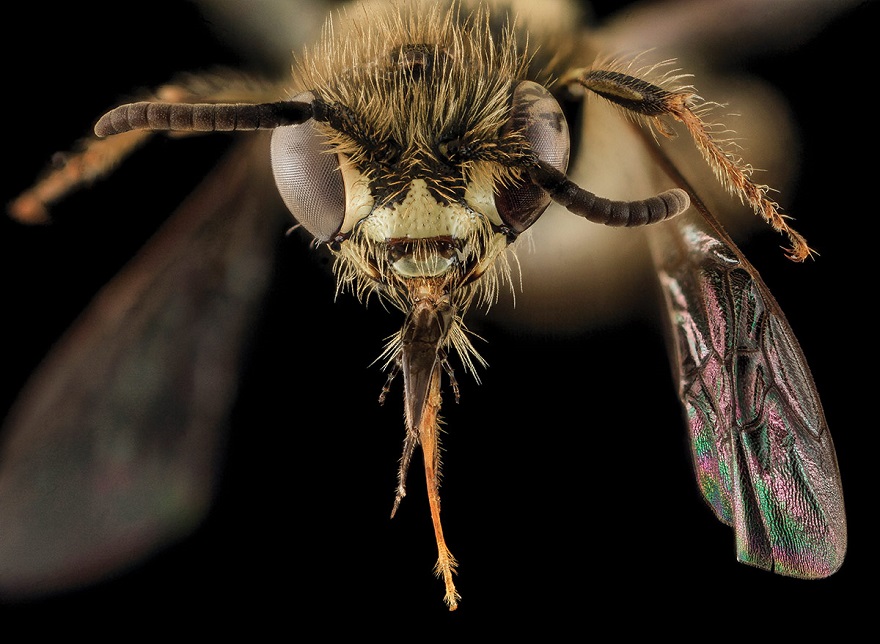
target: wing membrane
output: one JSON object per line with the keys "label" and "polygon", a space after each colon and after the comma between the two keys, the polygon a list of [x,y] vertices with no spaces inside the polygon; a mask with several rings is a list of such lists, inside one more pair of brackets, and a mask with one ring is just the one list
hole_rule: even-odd
{"label": "wing membrane", "polygon": [[671,325],[674,366],[690,434],[693,462],[700,490],[719,519],[735,528],[738,560],[785,575],[803,578],[827,577],[840,567],[846,550],[846,529],[842,492],[834,448],[818,395],[801,349],[780,308],[757,273],[698,200],[685,216],[656,227],[650,238]]}
{"label": "wing membrane", "polygon": [[[2,429],[6,439],[0,459],[0,561],[2,594],[25,595],[84,584],[132,563],[190,531],[205,516],[211,500],[222,431],[235,398],[243,351],[272,272],[275,247],[283,232],[284,219],[273,217],[264,195],[275,195],[264,141],[246,141],[189,199],[149,244],[97,297],[30,382]],[[251,147],[263,153],[250,160]]]}

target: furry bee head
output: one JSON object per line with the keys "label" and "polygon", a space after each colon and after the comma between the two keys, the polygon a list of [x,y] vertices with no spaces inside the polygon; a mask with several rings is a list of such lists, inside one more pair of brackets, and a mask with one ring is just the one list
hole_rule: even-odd
{"label": "furry bee head", "polygon": [[347,14],[340,26],[330,20],[318,45],[307,51],[294,67],[295,86],[307,90],[293,98],[321,105],[322,118],[276,130],[273,137],[273,163],[279,188],[293,214],[318,240],[330,242],[336,254],[340,285],[362,295],[376,292],[407,312],[411,306],[411,279],[432,279],[462,312],[478,292],[482,303],[491,303],[510,269],[503,249],[538,217],[551,201],[545,192],[524,179],[524,168],[538,157],[564,172],[568,161],[568,130],[561,109],[542,84],[530,80],[548,72],[531,73],[527,36],[508,12],[494,15],[481,5],[469,12],[455,2],[447,8],[417,3],[388,8],[371,6],[367,16]]}

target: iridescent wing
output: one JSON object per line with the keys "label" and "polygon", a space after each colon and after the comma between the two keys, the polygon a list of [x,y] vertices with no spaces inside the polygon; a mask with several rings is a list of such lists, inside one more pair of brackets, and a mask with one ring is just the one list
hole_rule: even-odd
{"label": "iridescent wing", "polygon": [[782,311],[760,277],[703,205],[697,201],[688,214],[656,227],[649,236],[670,323],[672,360],[689,432],[694,470],[703,496],[721,521],[735,528],[738,560],[784,575],[802,578],[821,578],[838,570],[846,552],[846,525],[841,484],[835,452],[822,407],[802,351]]}
{"label": "iridescent wing", "polygon": [[[604,116],[595,113],[591,141],[604,135],[631,154],[626,174],[608,179],[610,185],[641,194],[669,187],[669,180],[690,192],[694,205],[686,215],[647,230],[666,303],[673,365],[690,435],[693,463],[700,491],[721,521],[735,528],[738,558],[743,562],[788,576],[812,578],[829,576],[841,566],[846,550],[846,526],[840,478],[834,448],[813,381],[801,350],[784,315],[759,276],[675,167],[684,167],[705,193],[706,178],[676,140],[673,146],[645,137],[639,147]],[[651,8],[629,21],[622,21],[623,31],[606,30],[601,33],[608,43],[623,47],[654,38],[660,50],[675,40],[687,52],[687,40],[698,48],[699,34],[707,35],[729,23],[708,6],[693,15],[688,39],[676,32],[690,19],[665,7]],[[736,19],[748,22],[762,13],[758,4],[744,3]],[[599,158],[584,176],[597,176],[609,162]],[[722,53],[738,49],[721,46],[712,48]],[[659,150],[671,150],[675,165]],[[731,201],[723,197],[712,204]]]}

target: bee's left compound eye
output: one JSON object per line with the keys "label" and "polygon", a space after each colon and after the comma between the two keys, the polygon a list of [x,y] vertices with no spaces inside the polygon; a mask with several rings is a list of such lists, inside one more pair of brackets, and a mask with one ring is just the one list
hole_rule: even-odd
{"label": "bee's left compound eye", "polygon": [[[271,161],[276,184],[285,204],[298,222],[320,241],[325,242],[330,240],[340,231],[345,215],[345,188],[337,154],[332,152],[325,135],[318,130],[312,118],[302,124],[279,127],[273,131],[271,143]],[[293,101],[311,101],[315,98],[309,91],[294,97]]]}
{"label": "bee's left compound eye", "polygon": [[[530,81],[522,81],[514,88],[510,118],[504,131],[521,131],[537,157],[563,173],[567,170],[570,146],[568,126],[561,107],[549,91],[540,84]],[[551,201],[549,194],[538,186],[526,180],[514,186],[497,186],[495,192],[495,205],[502,220],[515,233],[521,233],[533,224],[549,205]]]}

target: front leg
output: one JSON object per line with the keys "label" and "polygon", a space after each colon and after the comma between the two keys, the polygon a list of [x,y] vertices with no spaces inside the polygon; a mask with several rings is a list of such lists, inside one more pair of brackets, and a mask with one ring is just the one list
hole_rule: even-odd
{"label": "front leg", "polygon": [[787,254],[793,260],[802,261],[813,254],[806,240],[786,222],[787,217],[779,213],[777,204],[768,197],[770,187],[754,183],[751,178],[754,169],[737,154],[734,141],[717,138],[716,134],[730,132],[718,123],[709,123],[704,119],[716,104],[703,102],[692,86],[678,85],[681,74],[667,74],[656,84],[621,71],[602,69],[583,68],[569,71],[562,79],[564,85],[580,85],[623,109],[630,115],[644,122],[656,132],[668,138],[674,136],[674,131],[661,119],[670,116],[685,126],[705,160],[727,191],[747,204],[775,230],[788,236],[791,247]]}
{"label": "front leg", "polygon": [[[93,135],[85,136],[76,143],[72,152],[55,154],[52,165],[36,183],[22,193],[8,205],[8,213],[19,222],[29,224],[48,223],[52,206],[81,188],[107,176],[131,154],[148,141],[155,132],[144,130],[138,130],[100,139]],[[274,100],[279,94],[273,85],[231,71],[225,71],[203,76],[183,75],[153,92],[142,93],[137,100],[170,103],[220,102]]]}

